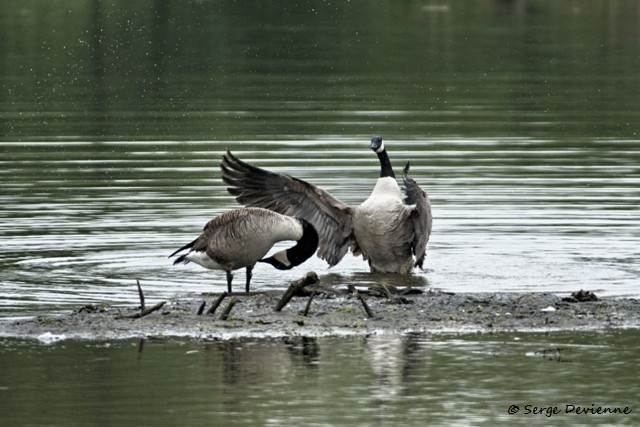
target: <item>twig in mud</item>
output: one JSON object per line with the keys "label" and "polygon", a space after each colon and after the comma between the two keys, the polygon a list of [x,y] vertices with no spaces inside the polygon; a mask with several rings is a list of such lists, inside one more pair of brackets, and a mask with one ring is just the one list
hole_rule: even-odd
{"label": "twig in mud", "polygon": [[320,281],[317,281],[309,298],[306,305],[303,315],[305,317],[307,316],[310,309],[311,304],[315,296],[316,296]]}
{"label": "twig in mud", "polygon": [[128,318],[132,319],[139,318],[146,316],[151,313],[160,309],[165,305],[166,301],[162,301],[149,308],[145,308],[145,300],[141,285],[139,279],[137,279],[136,282],[139,294],[140,302],[140,312],[131,315],[121,316],[118,317],[122,318]]}
{"label": "twig in mud", "polygon": [[128,318],[132,319],[139,318],[146,316],[151,313],[158,310],[164,306],[166,302],[167,301],[162,301],[149,308],[147,308],[138,313],[132,314],[133,315],[121,316],[124,318]]}
{"label": "twig in mud", "polygon": [[394,292],[397,293],[397,288],[393,287],[391,289],[389,285],[382,283],[374,283],[369,289],[369,295],[375,296],[379,296],[384,297],[388,299],[392,299],[392,294],[391,290],[393,289]]}
{"label": "twig in mud", "polygon": [[227,297],[228,293],[229,292],[224,291],[214,302],[207,312],[206,315],[214,314],[217,309],[225,298]]}
{"label": "twig in mud", "polygon": [[139,294],[140,304],[140,309],[142,312],[145,308],[145,300],[144,296],[140,283],[139,279],[136,279],[136,282]]}
{"label": "twig in mud", "polygon": [[275,311],[279,312],[286,306],[293,296],[297,294],[299,290],[303,289],[306,286],[311,284],[318,283],[319,280],[315,272],[308,272],[304,277],[293,282],[289,286],[276,306]]}
{"label": "twig in mud", "polygon": [[237,301],[236,297],[232,297],[223,311],[220,316],[220,320],[227,320],[230,313]]}
{"label": "twig in mud", "polygon": [[202,315],[203,312],[206,305],[206,300],[202,302],[198,309],[196,314],[198,315]]}
{"label": "twig in mud", "polygon": [[357,296],[358,298],[361,302],[363,306],[365,311],[369,318],[374,318],[374,315],[369,306],[367,302],[365,296],[360,293],[358,293]]}
{"label": "twig in mud", "polygon": [[348,287],[349,291],[360,300],[366,313],[369,318],[374,318],[374,315],[369,306],[364,295],[359,292],[358,291],[353,285],[349,284]]}

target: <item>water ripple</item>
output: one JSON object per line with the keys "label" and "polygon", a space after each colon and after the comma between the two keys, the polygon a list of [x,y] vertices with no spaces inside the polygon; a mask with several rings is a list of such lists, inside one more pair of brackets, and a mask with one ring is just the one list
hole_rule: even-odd
{"label": "water ripple", "polygon": [[[166,255],[197,235],[208,219],[236,206],[220,179],[219,160],[227,148],[245,160],[277,172],[291,174],[319,185],[347,203],[358,204],[368,196],[378,172],[377,160],[362,141],[332,139],[288,141],[192,142],[0,143],[2,187],[0,267],[3,275],[0,309],[4,315],[96,302],[127,305],[136,300],[135,279],[141,279],[150,298],[164,299],[180,294],[223,290],[224,275],[194,266],[172,266]],[[637,141],[597,140],[576,143],[514,138],[469,140],[452,138],[444,140],[408,140],[387,142],[392,160],[398,169],[409,159],[412,176],[427,190],[433,203],[434,227],[424,271],[416,273],[425,286],[457,292],[492,291],[532,291],[567,292],[587,287],[602,294],[638,296],[640,230],[638,223],[640,200],[640,152]],[[281,288],[307,270],[363,285],[370,281],[366,265],[361,259],[347,255],[341,264],[331,269],[315,257],[296,271],[280,272],[258,265],[254,278],[254,289]]]}

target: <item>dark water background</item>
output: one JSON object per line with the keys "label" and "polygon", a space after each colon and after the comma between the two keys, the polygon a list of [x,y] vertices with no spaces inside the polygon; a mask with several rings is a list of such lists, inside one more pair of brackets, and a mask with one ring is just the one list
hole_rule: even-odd
{"label": "dark water background", "polygon": [[[236,206],[219,179],[219,157],[227,148],[255,164],[311,181],[352,204],[365,200],[377,175],[377,160],[367,147],[371,134],[383,134],[396,169],[411,159],[413,175],[432,198],[435,222],[423,279],[430,287],[457,292],[490,291],[534,291],[569,292],[585,287],[602,295],[638,296],[640,152],[637,135],[640,94],[640,6],[634,1],[555,2],[551,1],[392,2],[263,2],[252,5],[228,1],[176,2],[36,2],[8,3],[2,18],[0,57],[1,194],[0,305],[3,315],[16,315],[91,302],[122,304],[134,298],[137,277],[156,298],[222,288],[225,275],[202,270],[198,266],[172,267],[165,256],[194,237],[211,217]],[[332,271],[316,258],[294,272],[282,273],[259,265],[254,288],[279,288],[305,270],[341,275],[339,280],[367,281],[367,264],[349,256]]]}
{"label": "dark water background", "polygon": [[[213,341],[157,339],[142,341],[123,340],[112,342],[66,341],[48,346],[10,340],[0,342],[0,408],[5,425],[100,426],[144,425],[195,426],[209,425],[240,426],[351,426],[552,425],[557,426],[612,425],[637,425],[639,387],[637,356],[638,331],[616,331],[605,333],[571,332],[550,334],[430,335],[304,338]],[[567,405],[590,408],[607,407],[630,408],[631,414],[567,414]],[[532,414],[533,408],[557,407],[557,414]],[[507,413],[513,404],[519,407],[517,415]]]}
{"label": "dark water background", "polygon": [[[372,133],[383,135],[396,170],[410,159],[414,178],[430,193],[435,219],[425,267],[415,278],[427,287],[455,292],[524,291],[566,293],[583,288],[604,295],[639,297],[640,268],[640,135],[640,3],[633,1],[299,1],[265,2],[200,1],[0,1],[0,317],[11,318],[69,310],[88,303],[128,305],[137,302],[135,279],[141,279],[149,301],[224,289],[224,275],[191,265],[173,268],[166,255],[193,238],[209,218],[236,206],[219,179],[219,158],[226,149],[255,164],[313,182],[353,205],[365,200],[377,176],[378,162],[367,146]],[[320,365],[330,364],[320,375],[304,362],[284,362],[276,355],[290,351],[280,342],[219,343],[161,342],[137,357],[136,343],[67,342],[49,347],[7,340],[1,357],[0,406],[15,426],[41,423],[36,412],[24,410],[52,402],[51,425],[101,424],[116,425],[132,417],[149,426],[164,416],[181,425],[198,425],[224,417],[229,425],[336,424],[414,424],[430,418],[434,424],[479,425],[502,420],[514,395],[541,405],[559,405],[575,396],[579,404],[627,404],[630,377],[637,337],[628,333],[583,334],[575,363],[555,363],[528,356],[529,348],[508,346],[514,336],[489,342],[471,337],[442,339],[437,345],[421,338],[417,355],[384,356],[397,366],[418,366],[379,384],[374,367],[362,368],[365,339],[323,339]],[[279,289],[311,269],[328,281],[368,284],[372,279],[364,262],[349,256],[331,271],[317,258],[289,273],[258,266],[254,275],[254,289]],[[227,387],[216,358],[235,361],[237,348],[257,348],[269,358],[237,369],[268,370],[267,381],[241,374]],[[550,337],[524,336],[535,350],[571,343],[570,333]],[[602,419],[565,417],[555,422],[590,424]],[[132,395],[121,380],[137,371]],[[176,398],[176,411],[152,403]],[[632,421],[621,417],[603,419],[613,425]],[[325,348],[335,349],[335,360],[325,361]],[[143,395],[155,391],[139,403],[126,396]],[[329,421],[313,414],[334,412]],[[445,354],[435,365],[429,354]],[[344,378],[344,387],[335,387],[334,378]],[[531,417],[507,418],[529,424]],[[510,383],[504,372],[515,372]]]}

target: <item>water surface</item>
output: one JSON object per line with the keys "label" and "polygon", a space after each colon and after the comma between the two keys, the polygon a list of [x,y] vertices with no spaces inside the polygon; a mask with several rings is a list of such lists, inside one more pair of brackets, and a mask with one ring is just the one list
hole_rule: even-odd
{"label": "water surface", "polygon": [[[165,256],[192,239],[212,216],[236,207],[219,180],[219,157],[228,148],[243,159],[275,171],[289,173],[327,189],[345,202],[358,204],[368,196],[378,172],[377,160],[367,147],[372,133],[383,135],[397,171],[410,159],[413,177],[430,193],[435,220],[425,270],[417,273],[424,285],[453,292],[496,291],[543,291],[565,293],[585,287],[601,295],[638,296],[639,258],[640,145],[638,140],[640,31],[637,26],[638,2],[627,1],[578,3],[545,1],[499,2],[489,1],[408,3],[355,1],[344,5],[298,1],[248,7],[232,2],[130,2],[112,1],[46,3],[28,1],[6,7],[2,17],[0,57],[0,178],[2,182],[0,212],[0,315],[5,317],[60,310],[92,302],[126,305],[136,299],[134,281],[141,278],[149,298],[165,299],[177,295],[224,289],[224,275],[205,271],[194,265],[173,267]],[[372,280],[365,263],[349,256],[331,271],[316,258],[290,273],[259,266],[254,278],[254,289],[280,288],[309,269],[356,284]]]}
{"label": "water surface", "polygon": [[[378,172],[377,160],[365,141],[346,139],[340,141],[234,142],[154,142],[0,143],[3,151],[11,154],[3,169],[3,188],[2,303],[4,315],[33,310],[46,310],[97,302],[128,304],[136,301],[135,279],[141,279],[149,298],[166,299],[178,294],[224,290],[225,276],[193,265],[173,266],[166,256],[196,236],[210,218],[236,206],[219,177],[219,159],[227,148],[243,159],[278,172],[286,172],[319,185],[347,203],[359,204],[370,192]],[[585,287],[601,295],[638,296],[640,231],[637,224],[640,177],[631,163],[640,164],[640,149],[630,141],[591,140],[588,147],[530,139],[452,139],[389,140],[387,145],[397,169],[410,159],[414,178],[428,191],[433,204],[434,226],[424,270],[417,273],[428,287],[456,292],[521,291],[571,292]],[[310,269],[322,275],[338,274],[343,282],[367,283],[370,279],[366,263],[349,255],[332,270],[315,257],[298,269],[283,272],[258,264],[253,281],[253,289],[281,288]],[[615,148],[623,154],[601,157],[598,153]],[[243,272],[237,272],[237,283],[243,284]]]}
{"label": "water surface", "polygon": [[[247,3],[230,1],[0,1],[0,316],[4,319],[67,311],[92,302],[127,307],[138,302],[135,280],[140,279],[149,302],[225,289],[224,275],[194,266],[173,266],[166,256],[195,237],[210,218],[237,206],[219,179],[219,157],[227,150],[259,166],[308,180],[352,205],[366,200],[378,174],[378,163],[367,144],[372,134],[384,135],[396,173],[410,159],[412,175],[431,197],[435,222],[424,270],[415,273],[411,284],[454,292],[514,291],[567,293],[583,288],[604,295],[640,298],[640,135],[640,3],[633,0],[551,1],[293,1]],[[556,425],[638,425],[637,331],[536,334],[382,336],[211,341],[163,339],[98,342],[68,340],[50,345],[16,339],[0,339],[0,412],[6,425],[217,425],[222,419],[225,425],[528,425],[552,422]],[[315,257],[294,271],[280,272],[261,264],[255,270],[252,289],[281,289],[311,269],[329,283],[365,285],[375,280],[362,260],[349,255],[332,270]],[[563,408],[567,405],[631,406],[631,416],[526,415],[526,405]],[[519,415],[507,415],[511,404],[520,406]]]}
{"label": "water surface", "polygon": [[[13,368],[0,370],[0,408],[6,425],[87,426],[155,425],[300,426],[343,425],[363,426],[472,425],[502,424],[527,426],[532,424],[575,425],[635,425],[639,422],[637,345],[638,331],[625,331],[580,333],[469,335],[429,335],[307,338],[212,341],[161,339],[106,342],[66,341],[48,345],[16,340],[0,340],[0,365]],[[566,413],[567,406],[629,408],[632,413],[599,415]],[[545,413],[533,415],[533,407],[558,409],[548,419]],[[511,405],[519,406],[518,414],[508,415]]]}

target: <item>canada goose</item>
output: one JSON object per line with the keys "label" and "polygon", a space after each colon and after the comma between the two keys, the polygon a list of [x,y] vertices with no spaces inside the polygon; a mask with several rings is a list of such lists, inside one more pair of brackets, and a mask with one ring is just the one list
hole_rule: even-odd
{"label": "canada goose", "polygon": [[381,168],[381,173],[369,198],[357,207],[348,206],[327,192],[307,182],[285,174],[277,174],[251,165],[240,160],[229,152],[225,154],[221,165],[223,181],[230,186],[228,190],[242,205],[265,208],[283,214],[305,219],[315,227],[320,237],[318,256],[333,266],[341,260],[349,248],[355,256],[361,254],[368,263],[372,272],[409,274],[416,265],[422,268],[432,224],[431,206],[427,194],[408,176],[409,163],[404,167],[403,180],[405,188],[404,196],[396,181],[394,172],[381,137],[375,135],[371,140],[370,148],[377,154]]}
{"label": "canada goose", "polygon": [[[201,235],[191,242],[172,253],[171,257],[184,250],[189,249],[187,253],[180,255],[173,264],[194,262],[206,268],[214,270],[224,270],[226,273],[228,292],[232,293],[232,271],[246,267],[246,292],[249,293],[253,267],[258,262],[265,262],[281,270],[287,270],[302,263],[314,254],[318,245],[318,235],[313,226],[303,219],[298,219],[261,208],[240,208],[225,213],[213,219],[206,224]],[[263,258],[276,242],[294,240],[298,242],[295,246],[278,252],[267,258]]]}

